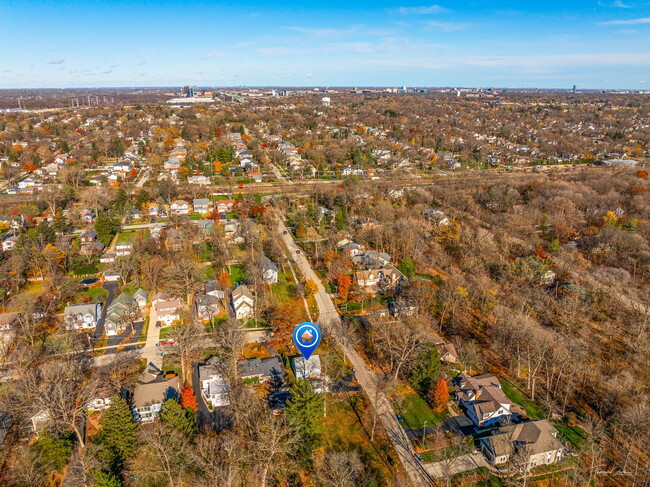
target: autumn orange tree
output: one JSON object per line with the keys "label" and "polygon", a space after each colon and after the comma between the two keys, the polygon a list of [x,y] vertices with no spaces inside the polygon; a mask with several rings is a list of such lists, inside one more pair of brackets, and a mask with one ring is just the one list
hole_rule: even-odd
{"label": "autumn orange tree", "polygon": [[440,412],[444,410],[447,406],[449,398],[449,390],[446,381],[442,378],[440,378],[431,392],[431,399],[436,411]]}
{"label": "autumn orange tree", "polygon": [[198,410],[198,405],[196,396],[191,386],[187,381],[185,383],[180,395],[180,401],[182,406],[186,409],[188,408],[195,412]]}
{"label": "autumn orange tree", "polygon": [[227,272],[223,271],[219,277],[219,282],[224,290],[230,288],[232,285],[230,278]]}
{"label": "autumn orange tree", "polygon": [[310,279],[306,282],[305,287],[305,292],[308,298],[314,295],[318,292],[318,287],[315,281],[311,279]]}
{"label": "autumn orange tree", "polygon": [[351,285],[351,277],[347,276],[342,273],[341,272],[337,278],[337,285],[339,296],[342,301],[347,301]]}
{"label": "autumn orange tree", "polygon": [[293,328],[298,324],[306,320],[306,315],[303,304],[300,300],[292,300],[294,301],[282,303],[276,307],[272,314],[270,321],[271,328],[273,332],[273,336],[269,339],[269,343],[279,351],[290,352],[292,345],[292,338]]}

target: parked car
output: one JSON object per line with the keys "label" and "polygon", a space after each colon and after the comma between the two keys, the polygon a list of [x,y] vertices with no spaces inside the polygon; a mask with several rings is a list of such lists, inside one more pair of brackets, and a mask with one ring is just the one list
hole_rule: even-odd
{"label": "parked car", "polygon": [[162,340],[161,343],[163,345],[171,345],[175,344],[175,341],[172,339],[164,339],[166,340]]}

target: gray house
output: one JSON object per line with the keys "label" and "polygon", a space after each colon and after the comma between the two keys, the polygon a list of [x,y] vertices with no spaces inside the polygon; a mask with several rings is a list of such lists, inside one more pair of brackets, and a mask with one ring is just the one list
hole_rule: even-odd
{"label": "gray house", "polygon": [[272,357],[263,359],[255,358],[238,361],[237,365],[239,374],[242,379],[248,379],[257,378],[263,382],[274,380],[282,380],[286,374],[284,367],[280,358],[278,357]]}
{"label": "gray house", "polygon": [[76,330],[83,329],[91,329],[95,328],[102,314],[102,303],[96,302],[91,303],[77,304],[75,305],[67,306],[64,311],[64,320],[67,328]]}

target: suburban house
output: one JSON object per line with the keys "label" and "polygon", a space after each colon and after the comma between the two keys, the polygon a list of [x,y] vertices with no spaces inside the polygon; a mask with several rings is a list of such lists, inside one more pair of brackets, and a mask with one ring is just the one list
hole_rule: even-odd
{"label": "suburban house", "polygon": [[[94,210],[89,208],[86,208],[82,210],[81,214],[81,218],[82,222],[88,224],[92,223],[95,219],[96,218],[96,214]],[[96,233],[95,236],[96,238]]]}
{"label": "suburban house", "polygon": [[233,211],[235,206],[236,202],[235,200],[220,200],[216,202],[216,207],[219,213],[225,213]]}
{"label": "suburban house", "polygon": [[119,280],[121,276],[119,272],[115,270],[111,269],[107,269],[103,274],[104,278],[105,281],[110,282],[115,282]]}
{"label": "suburban house", "polygon": [[89,254],[89,253],[103,250],[105,246],[103,243],[97,240],[98,236],[97,232],[93,230],[83,232],[80,236],[81,250],[82,253]]}
{"label": "suburban house", "polygon": [[179,388],[177,376],[170,379],[164,378],[162,372],[150,363],[140,377],[138,382],[135,387],[133,395],[133,402],[134,414],[137,421],[141,423],[146,423],[153,422],[160,412],[164,401],[168,399],[177,397]]}
{"label": "suburban house", "polygon": [[146,306],[148,297],[148,293],[141,288],[140,288],[134,293],[133,298],[136,302],[140,308],[144,308]]}
{"label": "suburban house", "polygon": [[18,236],[12,235],[5,238],[2,242],[2,250],[6,252],[12,251],[14,248],[18,240]]}
{"label": "suburban house", "polygon": [[209,199],[205,198],[198,199],[193,199],[193,209],[194,213],[204,214],[209,213],[212,209],[212,203]]}
{"label": "suburban house", "polygon": [[380,291],[392,291],[397,290],[403,281],[404,276],[399,270],[392,266],[388,266],[380,269],[372,269],[354,272],[354,280],[357,284],[357,285],[371,292]]}
{"label": "suburban house", "polygon": [[390,301],[388,304],[388,308],[391,315],[396,318],[402,316],[412,316],[417,311],[417,307],[408,305],[403,302],[397,301]]}
{"label": "suburban house", "polygon": [[124,256],[128,256],[132,254],[133,248],[133,244],[130,242],[118,242],[115,246],[115,253],[117,257]]}
{"label": "suburban house", "polygon": [[100,256],[100,263],[112,263],[115,261],[116,257],[116,253],[112,251],[108,251],[106,252]]}
{"label": "suburban house", "polygon": [[219,302],[219,298],[209,295],[203,294],[201,295],[196,295],[193,301],[194,312],[198,319],[205,322],[212,320],[220,311]]}
{"label": "suburban house", "polygon": [[511,403],[503,393],[498,379],[494,376],[489,374],[474,376],[469,376],[465,374],[461,374],[454,379],[455,391],[455,395],[460,404],[465,410],[466,414],[473,423],[478,427],[484,427],[493,425],[511,417]]}
{"label": "suburban house", "polygon": [[122,292],[120,295],[115,298],[107,308],[106,319],[104,324],[106,334],[110,336],[119,335],[125,331],[128,323],[130,323],[139,316],[138,303],[131,297]]}
{"label": "suburban house", "polygon": [[160,237],[165,226],[163,224],[157,223],[151,226],[149,230],[150,232],[150,237],[156,239]]}
{"label": "suburban house", "polygon": [[214,407],[226,406],[230,404],[230,396],[231,388],[224,376],[224,369],[222,361],[218,357],[214,356],[207,360],[205,364],[198,365],[198,371],[201,388],[201,393],[205,401],[210,403]]}
{"label": "suburban house", "polygon": [[258,263],[263,278],[265,282],[269,284],[273,284],[278,282],[278,269],[277,265],[266,256],[259,257]]}
{"label": "suburban house", "polygon": [[441,341],[435,344],[442,362],[449,364],[458,362],[458,355],[454,345],[445,341]]}
{"label": "suburban house", "polygon": [[151,203],[146,206],[146,211],[149,216],[158,216],[159,214],[159,208],[158,204],[154,203]]}
{"label": "suburban house", "polygon": [[386,253],[380,252],[373,250],[369,250],[361,252],[354,256],[353,256],[352,260],[355,265],[363,266],[368,269],[375,268],[381,268],[388,265],[391,259],[390,255]]}
{"label": "suburban house", "polygon": [[188,215],[190,211],[189,203],[183,200],[176,200],[171,203],[170,208],[170,214],[179,215]]}
{"label": "suburban house", "polygon": [[345,240],[340,241],[337,245],[338,250],[342,252],[348,252],[353,257],[357,256],[363,252],[364,248],[363,246],[347,239],[343,239]]}
{"label": "suburban house", "polygon": [[180,310],[184,305],[183,301],[179,299],[174,299],[170,300],[165,300],[157,301],[154,305],[157,315],[158,321],[162,322],[162,326],[169,326],[180,319]]}
{"label": "suburban house", "polygon": [[252,291],[246,286],[242,285],[234,289],[231,294],[232,307],[237,319],[244,319],[252,317],[254,305],[254,297]]}
{"label": "suburban house", "polygon": [[167,231],[165,242],[166,249],[173,251],[177,251],[181,250],[185,241],[180,231],[174,228],[172,228]]}
{"label": "suburban house", "polygon": [[211,182],[211,178],[207,176],[201,175],[197,175],[193,176],[189,176],[187,179],[188,184],[192,184],[208,186]]}
{"label": "suburban house", "polygon": [[87,409],[94,411],[101,411],[109,408],[111,403],[111,398],[107,397],[95,397],[86,405]]}
{"label": "suburban house", "polygon": [[101,317],[102,311],[102,303],[96,302],[91,303],[77,304],[65,307],[64,314],[64,320],[68,329],[73,329],[77,330],[82,329],[91,329],[95,328]]}
{"label": "suburban house", "polygon": [[13,328],[15,324],[18,317],[18,313],[12,312],[8,312],[6,313],[0,313],[0,340],[4,337],[9,337],[13,335]]}
{"label": "suburban house", "polygon": [[341,169],[341,175],[345,177],[346,176],[363,176],[364,172],[363,169],[357,167],[347,166],[346,166]]}
{"label": "suburban house", "polygon": [[266,359],[254,358],[237,361],[238,373],[243,380],[257,378],[260,382],[275,381],[282,381],[282,380],[286,374],[284,367],[280,358],[276,356],[277,357],[265,358]]}
{"label": "suburban house", "polygon": [[542,465],[552,464],[562,460],[564,446],[557,436],[558,431],[547,420],[538,420],[523,423],[510,425],[498,428],[494,434],[480,439],[480,447],[488,462],[494,465],[500,465],[516,458],[526,465],[527,469]]}
{"label": "suburban house", "polygon": [[222,285],[218,280],[212,280],[206,282],[204,286],[204,294],[215,297],[221,299],[225,298],[225,292]]}
{"label": "suburban house", "polygon": [[300,379],[309,380],[315,393],[322,393],[324,389],[323,384],[321,363],[319,355],[313,355],[306,361],[302,355],[291,358],[291,367],[295,375],[296,379]]}

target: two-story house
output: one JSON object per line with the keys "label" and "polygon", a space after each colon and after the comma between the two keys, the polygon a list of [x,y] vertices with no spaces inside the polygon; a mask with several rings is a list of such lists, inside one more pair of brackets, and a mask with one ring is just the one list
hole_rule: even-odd
{"label": "two-story house", "polygon": [[198,368],[199,378],[201,386],[201,393],[205,401],[209,403],[214,407],[226,406],[230,404],[230,396],[231,388],[229,383],[225,377],[225,367],[222,361],[219,357],[213,356],[208,359],[205,364],[200,364]]}
{"label": "two-story house", "polygon": [[212,209],[213,206],[211,200],[204,198],[193,199],[193,209],[194,213],[205,214],[209,213]]}
{"label": "two-story house", "polygon": [[478,427],[485,427],[493,425],[508,419],[511,417],[511,403],[506,397],[502,391],[499,381],[495,376],[489,374],[474,376],[469,376],[465,374],[461,374],[454,379],[455,393],[456,398],[470,420]]}
{"label": "two-story house", "polygon": [[64,320],[67,328],[76,330],[85,329],[91,329],[95,328],[101,317],[102,311],[102,303],[96,302],[91,303],[77,304],[74,305],[66,306],[64,312]]}
{"label": "two-story house", "polygon": [[164,378],[163,373],[150,363],[142,374],[134,390],[132,403],[136,420],[141,423],[149,423],[154,421],[161,411],[164,401],[178,396],[179,385],[177,376],[170,379]]}
{"label": "two-story house", "polygon": [[190,211],[189,202],[182,200],[176,200],[171,203],[170,208],[170,214],[177,215],[188,215]]}
{"label": "two-story house", "polygon": [[236,319],[246,319],[253,316],[254,304],[255,299],[251,290],[246,285],[241,285],[234,289],[231,294],[231,303]]}

